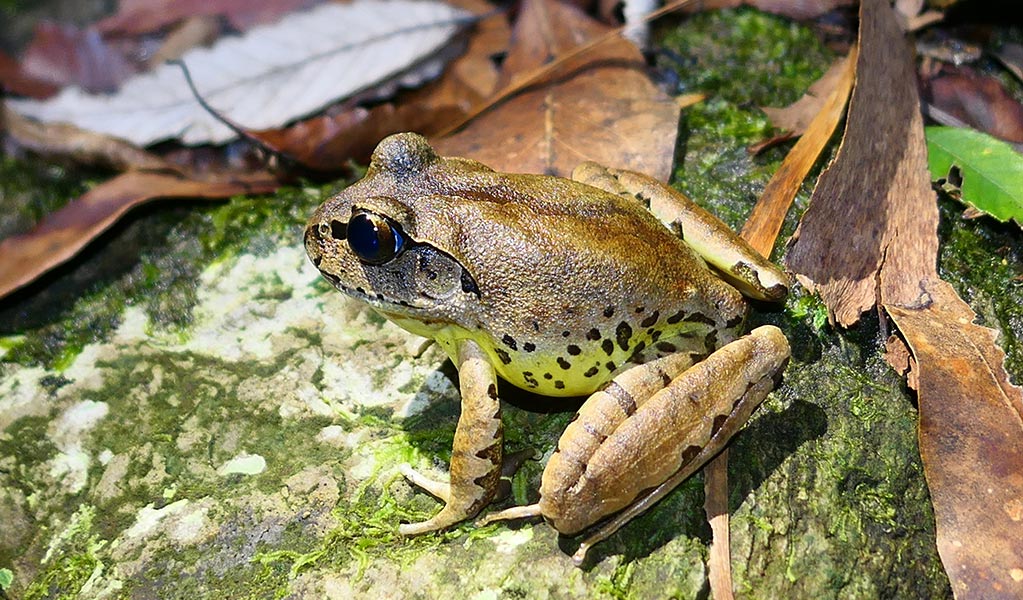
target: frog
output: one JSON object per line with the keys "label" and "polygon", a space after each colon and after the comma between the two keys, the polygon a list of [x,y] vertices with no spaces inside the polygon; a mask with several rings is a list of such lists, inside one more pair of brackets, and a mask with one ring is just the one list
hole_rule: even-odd
{"label": "frog", "polygon": [[477,516],[496,499],[505,459],[498,378],[541,397],[586,397],[544,467],[537,503],[494,513],[479,522],[539,516],[567,537],[600,526],[574,556],[580,564],[587,549],[652,505],[719,452],[775,386],[791,352],[780,329],[766,324],[743,335],[750,300],[782,302],[791,286],[790,277],[697,203],[651,176],[589,162],[580,163],[569,178],[550,175],[502,173],[468,158],[440,156],[422,135],[401,132],[379,141],[363,177],[321,204],[308,221],[303,241],[311,262],[331,285],[409,332],[434,340],[457,367],[461,409],[454,435],[448,481],[435,480],[403,464],[405,478],[445,503],[436,515],[421,522],[399,524],[401,535],[416,535],[445,529]]}

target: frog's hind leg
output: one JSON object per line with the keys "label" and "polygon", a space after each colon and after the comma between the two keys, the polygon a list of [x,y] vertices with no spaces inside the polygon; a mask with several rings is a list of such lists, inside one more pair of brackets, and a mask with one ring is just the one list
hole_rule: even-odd
{"label": "frog's hind leg", "polygon": [[587,457],[585,474],[575,480],[554,470],[568,470],[558,465],[549,464],[543,479],[559,482],[551,491],[541,492],[545,515],[556,515],[577,531],[617,511],[623,510],[586,539],[574,557],[579,564],[589,547],[612,534],[625,523],[650,507],[698,469],[723,448],[772,389],[789,357],[788,341],[777,327],[763,326],[721,348],[674,379],[642,405]]}
{"label": "frog's hind leg", "polygon": [[[585,462],[577,459],[591,455],[599,445],[600,439],[608,436],[640,406],[656,392],[703,357],[702,345],[700,350],[680,351],[647,362],[640,368],[629,368],[620,373],[586,401],[561,437],[557,448],[544,472],[545,484],[551,463],[568,463],[570,472],[574,468],[575,476],[580,476],[585,468]],[[514,507],[487,515],[476,523],[481,526],[500,520],[510,520],[544,515],[541,503]]]}
{"label": "frog's hind leg", "polygon": [[466,341],[461,344],[458,353],[458,367],[462,400],[461,412],[455,434],[450,465],[450,483],[434,481],[414,471],[409,467],[403,467],[403,472],[409,480],[445,502],[444,508],[434,517],[426,521],[398,526],[402,535],[414,535],[442,529],[474,516],[492,500],[498,488],[501,474],[503,436],[495,373],[485,353],[474,342]]}
{"label": "frog's hind leg", "polygon": [[789,277],[780,269],[764,257],[714,215],[704,209],[680,192],[647,175],[631,171],[606,168],[588,161],[579,165],[572,173],[573,179],[623,197],[632,198],[646,205],[655,216],[676,233],[705,260],[721,272],[729,282],[747,296],[760,300],[779,301],[785,297],[791,284]]}

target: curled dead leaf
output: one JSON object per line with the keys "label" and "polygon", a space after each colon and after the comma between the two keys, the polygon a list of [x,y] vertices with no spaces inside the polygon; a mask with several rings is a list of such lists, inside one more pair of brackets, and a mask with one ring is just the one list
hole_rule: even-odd
{"label": "curled dead leaf", "polygon": [[828,95],[822,99],[816,114],[799,140],[792,148],[779,168],[772,177],[754,208],[742,231],[742,235],[753,247],[766,256],[770,254],[788,211],[803,182],[833,134],[836,127],[844,116],[846,103],[854,82],[858,48],[854,45],[847,56],[835,64],[828,73],[836,72],[835,79],[827,84],[830,88]]}
{"label": "curled dead leaf", "polygon": [[820,177],[809,206],[793,237],[786,262],[807,289],[818,290],[829,310],[829,318],[848,328],[879,300],[909,305],[920,301],[920,279],[935,277],[938,210],[930,183],[913,60],[890,6],[885,0],[864,0],[861,4],[861,23],[856,85],[851,98],[845,133],[835,161]]}
{"label": "curled dead leaf", "polygon": [[[997,78],[979,73],[968,67],[946,67],[937,76],[923,81],[923,96],[932,109],[930,114],[941,124],[971,127],[1007,141],[1018,143],[1023,142],[1023,105],[1010,94]],[[952,123],[947,122],[938,115],[947,115],[956,120]]]}
{"label": "curled dead leaf", "polygon": [[136,69],[120,50],[106,41],[95,28],[79,28],[73,25],[41,21],[36,27],[35,36],[21,57],[21,67],[24,73],[32,77],[60,86],[77,86],[90,92],[103,93],[112,91],[122,82],[135,73]]}
{"label": "curled dead leaf", "polygon": [[[502,97],[458,132],[432,141],[440,153],[474,158],[498,170],[566,175],[579,163],[587,159],[618,168],[635,170],[666,180],[671,168],[679,110],[677,105],[655,87],[645,74],[645,64],[637,48],[616,35],[607,35],[612,29],[590,18],[575,7],[555,0],[527,0],[523,5],[513,32],[514,43],[505,61],[502,79],[506,89],[516,89],[516,82],[529,81],[529,86],[506,98]],[[571,53],[576,47],[606,35],[606,40],[559,65],[536,82],[532,76],[548,62]]]}
{"label": "curled dead leaf", "polygon": [[934,506],[939,554],[958,600],[1023,598],[1023,393],[1009,382],[1004,366],[1004,354],[995,342],[996,331],[974,324],[975,314],[948,283],[935,279],[922,282],[929,301],[925,305],[908,307],[886,303],[885,307],[912,350],[920,414],[919,441],[925,474]]}
{"label": "curled dead leaf", "polygon": [[275,190],[279,183],[269,174],[259,173],[227,179],[207,180],[190,179],[178,173],[129,171],[99,185],[59,210],[47,216],[32,231],[4,239],[0,243],[0,298],[30,283],[46,272],[72,258],[90,242],[133,208],[158,198],[188,197],[193,198],[226,198],[234,195],[252,193],[266,193]]}

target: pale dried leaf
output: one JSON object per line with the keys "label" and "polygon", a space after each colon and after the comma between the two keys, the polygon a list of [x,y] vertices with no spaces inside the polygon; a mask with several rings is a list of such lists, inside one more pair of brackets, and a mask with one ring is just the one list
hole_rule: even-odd
{"label": "pale dried leaf", "polygon": [[798,135],[803,135],[810,123],[820,112],[825,105],[832,93],[846,77],[848,66],[846,58],[839,58],[832,65],[819,79],[812,84],[808,90],[801,98],[785,107],[762,107],[763,111],[775,127],[793,132]]}
{"label": "pale dried leaf", "polygon": [[[328,3],[309,11],[292,14],[273,25],[256,28],[244,36],[225,38],[211,48],[198,48],[183,55],[200,94],[213,107],[235,123],[249,129],[270,129],[313,113],[336,101],[386,82],[411,86],[437,74],[444,63],[441,50],[469,15],[444,3],[406,0],[358,0],[350,4]],[[71,87],[49,101],[12,101],[13,109],[38,120],[70,122],[78,127],[122,138],[142,146],[175,137],[188,144],[219,143],[235,138],[235,133],[196,102],[180,67],[167,65],[127,81],[114,96],[90,95]]]}

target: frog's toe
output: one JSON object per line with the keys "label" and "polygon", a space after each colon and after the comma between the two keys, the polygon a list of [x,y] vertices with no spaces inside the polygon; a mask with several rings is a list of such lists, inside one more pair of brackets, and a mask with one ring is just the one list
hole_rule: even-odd
{"label": "frog's toe", "polygon": [[476,521],[476,526],[483,526],[497,521],[506,520],[512,520],[543,516],[539,504],[530,504],[532,505],[517,506],[489,514]]}
{"label": "frog's toe", "polygon": [[432,479],[420,473],[411,467],[407,462],[399,466],[399,471],[411,484],[424,490],[442,501],[447,502],[450,495],[450,486],[447,482],[443,482]]}
{"label": "frog's toe", "polygon": [[471,515],[448,504],[437,515],[430,519],[416,523],[400,524],[398,530],[401,535],[410,536],[423,534],[448,528],[471,517]]}

